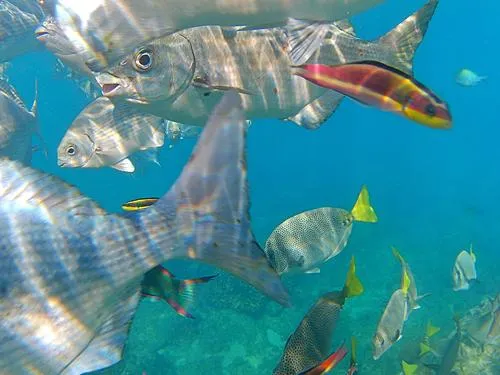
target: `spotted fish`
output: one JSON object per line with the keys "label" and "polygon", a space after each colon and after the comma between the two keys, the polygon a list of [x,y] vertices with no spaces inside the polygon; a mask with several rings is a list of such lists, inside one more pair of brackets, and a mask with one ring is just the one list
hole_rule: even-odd
{"label": "spotted fish", "polygon": [[248,189],[246,185],[245,138],[246,126],[239,97],[233,92],[226,95],[209,120],[190,160],[173,186],[158,202],[147,210],[119,215],[108,214],[94,202],[57,178],[7,160],[0,160],[0,338],[0,366],[3,374],[80,374],[104,368],[120,360],[130,324],[140,297],[143,275],[166,260],[174,258],[186,258],[213,264],[238,276],[281,303],[288,304],[288,297],[279,278],[269,265],[251,232],[248,211]]}
{"label": "spotted fish", "polygon": [[275,228],[267,240],[265,246],[265,252],[271,264],[279,274],[303,272],[312,273],[319,272],[319,266],[340,253],[345,247],[352,231],[353,221],[372,222],[377,222],[377,217],[371,205],[367,188],[364,185],[351,212],[340,208],[324,207],[303,212],[289,218]]}
{"label": "spotted fish", "polygon": [[[333,333],[339,319],[341,311],[347,298],[360,295],[363,291],[363,287],[355,272],[355,263],[352,257],[347,275],[345,284],[342,290],[331,292],[321,296],[317,302],[312,306],[295,331],[289,338],[285,346],[283,354],[279,363],[273,372],[273,375],[288,375],[306,373],[310,370],[325,364],[325,358],[331,361],[330,350]],[[337,361],[335,364],[344,356],[337,356],[332,359]],[[323,373],[321,372],[310,372],[313,373]]]}

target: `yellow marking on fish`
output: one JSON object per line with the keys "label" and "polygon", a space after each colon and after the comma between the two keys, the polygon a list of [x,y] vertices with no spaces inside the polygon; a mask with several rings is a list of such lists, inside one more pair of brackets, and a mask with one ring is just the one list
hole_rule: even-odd
{"label": "yellow marking on fish", "polygon": [[410,285],[411,282],[408,274],[406,268],[403,271],[403,277],[402,284],[401,288],[405,296],[406,295],[407,295]]}
{"label": "yellow marking on fish", "polygon": [[413,375],[416,371],[418,367],[418,365],[414,364],[410,364],[406,362],[403,359],[402,364],[403,374],[406,375]]}
{"label": "yellow marking on fish", "polygon": [[379,221],[373,207],[371,206],[369,194],[366,185],[363,185],[356,202],[351,212],[355,220],[363,222],[369,222],[373,223]]}

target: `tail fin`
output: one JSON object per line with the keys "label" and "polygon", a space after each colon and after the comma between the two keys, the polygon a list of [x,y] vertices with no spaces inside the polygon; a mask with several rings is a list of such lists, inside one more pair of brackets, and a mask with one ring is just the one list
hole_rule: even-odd
{"label": "tail fin", "polygon": [[433,336],[439,332],[440,331],[440,327],[433,326],[430,320],[429,320],[427,324],[426,331],[426,337],[429,338]]}
{"label": "tail fin", "polygon": [[226,93],[211,115],[200,137],[193,153],[183,170],[181,175],[169,191],[150,208],[133,213],[148,238],[148,250],[154,262],[161,263],[173,258],[187,258],[204,262],[221,268],[241,278],[280,303],[289,306],[289,297],[278,275],[270,265],[263,251],[256,241],[250,227],[246,158],[246,131],[247,127],[240,98],[234,91]]}
{"label": "tail fin", "polygon": [[418,365],[414,364],[410,364],[406,362],[404,360],[401,362],[403,374],[406,375],[413,375],[417,371]]}
{"label": "tail fin", "polygon": [[413,60],[415,52],[421,43],[427,31],[429,23],[435,11],[439,0],[430,0],[429,2],[398,25],[392,30],[380,38],[378,42],[386,44],[396,50],[396,54],[394,63],[394,67],[399,69],[408,74],[412,75],[412,70]]}
{"label": "tail fin", "polygon": [[357,276],[355,272],[355,261],[353,256],[350,263],[343,292],[343,293],[346,298],[354,296],[362,295],[364,288],[361,282]]}
{"label": "tail fin", "polygon": [[199,284],[206,283],[212,280],[218,276],[218,274],[197,278],[189,279],[183,279],[185,280],[178,279],[179,283],[178,284],[178,288],[177,293],[179,297],[179,303],[183,306],[192,302],[194,297],[194,285]]}
{"label": "tail fin", "polygon": [[347,351],[343,343],[341,347],[331,354],[323,361],[319,364],[305,371],[300,373],[299,375],[316,375],[325,374],[332,370],[346,355]]}
{"label": "tail fin", "polygon": [[471,242],[470,247],[470,248],[469,252],[471,257],[474,262],[476,262],[476,256],[474,252],[473,251],[473,247]]}
{"label": "tail fin", "polygon": [[31,113],[34,117],[35,118],[34,131],[40,141],[40,147],[43,151],[45,158],[48,158],[48,150],[46,142],[41,133],[38,118],[38,80],[35,80],[35,94],[33,103],[30,111]]}
{"label": "tail fin", "polygon": [[421,357],[430,352],[434,352],[434,350],[427,344],[422,342],[422,343],[419,344],[420,350],[419,357]]}
{"label": "tail fin", "polygon": [[373,207],[371,206],[369,194],[366,185],[363,185],[356,202],[351,212],[355,220],[363,222],[369,222],[373,223],[379,221]]}

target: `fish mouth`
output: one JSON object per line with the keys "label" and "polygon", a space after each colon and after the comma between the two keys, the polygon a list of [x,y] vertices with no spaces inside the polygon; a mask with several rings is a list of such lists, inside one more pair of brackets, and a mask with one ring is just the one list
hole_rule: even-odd
{"label": "fish mouth", "polygon": [[66,163],[62,161],[58,161],[58,163],[57,163],[59,167],[65,167]]}
{"label": "fish mouth", "polygon": [[105,96],[111,96],[113,92],[119,88],[121,86],[118,84],[103,84],[101,85],[102,93]]}
{"label": "fish mouth", "polygon": [[39,40],[43,41],[49,34],[49,33],[45,27],[41,26],[35,30],[35,37]]}

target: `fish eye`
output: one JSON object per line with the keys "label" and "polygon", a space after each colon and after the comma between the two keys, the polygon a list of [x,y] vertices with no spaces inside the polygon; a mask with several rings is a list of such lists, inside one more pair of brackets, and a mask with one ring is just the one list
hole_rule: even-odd
{"label": "fish eye", "polygon": [[145,49],[140,51],[136,54],[135,65],[139,70],[143,71],[146,71],[150,69],[152,65],[152,56],[151,51]]}
{"label": "fish eye", "polygon": [[436,107],[432,104],[428,104],[425,108],[425,112],[427,115],[434,116],[436,115]]}
{"label": "fish eye", "polygon": [[76,154],[77,150],[76,146],[74,145],[69,145],[66,149],[66,153],[70,156],[74,156]]}

